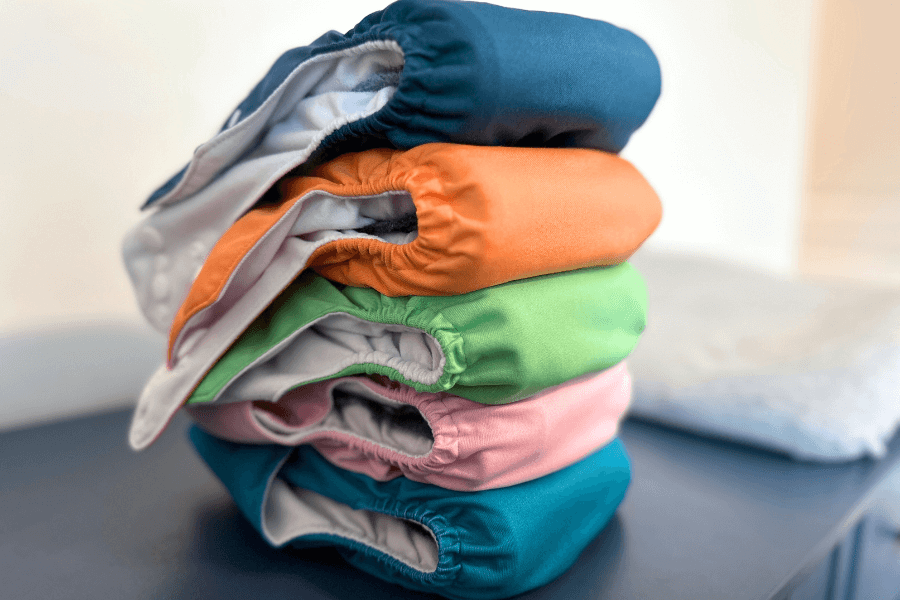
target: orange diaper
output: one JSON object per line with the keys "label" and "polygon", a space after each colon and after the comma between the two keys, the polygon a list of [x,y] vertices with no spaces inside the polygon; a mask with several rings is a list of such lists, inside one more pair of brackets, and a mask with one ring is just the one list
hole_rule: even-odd
{"label": "orange diaper", "polygon": [[[662,215],[659,198],[645,179],[625,158],[591,149],[487,147],[434,143],[407,150],[378,149],[343,155],[315,169],[309,176],[285,177],[277,186],[280,202],[255,208],[235,223],[213,248],[172,324],[170,350],[186,322],[203,310],[208,321],[229,310],[228,302],[252,287],[268,269],[285,271],[269,275],[266,285],[272,298],[307,266],[328,278],[347,285],[371,287],[386,295],[455,295],[538,275],[624,262],[656,228]],[[400,231],[377,234],[380,218],[388,231],[393,223],[405,223]]]}

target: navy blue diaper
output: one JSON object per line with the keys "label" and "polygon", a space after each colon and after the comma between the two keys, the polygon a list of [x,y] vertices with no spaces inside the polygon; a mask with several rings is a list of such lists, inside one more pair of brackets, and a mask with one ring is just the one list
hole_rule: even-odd
{"label": "navy blue diaper", "polygon": [[[547,147],[587,147],[618,153],[632,134],[647,118],[660,93],[660,71],[656,57],[644,41],[632,33],[604,22],[570,15],[513,9],[481,3],[440,0],[401,0],[367,17],[346,34],[330,31],[308,46],[291,49],[282,55],[227,120],[219,135],[252,116],[298,69],[310,69],[316,82],[341,79],[341,72],[320,72],[310,68],[322,57],[354,49],[365,52],[367,43],[394,41],[402,55],[401,61],[389,61],[346,88],[321,86],[312,93],[339,91],[371,92],[396,85],[392,98],[374,113],[346,123],[325,135],[307,161],[320,162],[341,153],[382,145],[405,149],[429,142],[447,142],[486,145]],[[189,167],[185,168],[150,196],[145,208],[174,191]]]}

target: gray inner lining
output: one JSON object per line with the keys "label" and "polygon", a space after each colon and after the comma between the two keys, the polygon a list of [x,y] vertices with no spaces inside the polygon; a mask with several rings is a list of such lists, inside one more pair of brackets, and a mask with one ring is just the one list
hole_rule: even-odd
{"label": "gray inner lining", "polygon": [[374,73],[370,75],[364,80],[358,83],[351,91],[356,92],[368,92],[377,91],[383,88],[390,87],[395,88],[399,86],[401,72],[403,67],[399,67],[387,68],[383,71]]}
{"label": "gray inner lining", "polygon": [[416,238],[418,225],[415,205],[409,192],[405,190],[391,190],[368,196],[339,196],[315,189],[302,200],[302,205],[296,213],[295,221],[288,235],[312,242],[340,237],[359,237],[366,235],[380,238],[384,241],[395,244],[407,244]]}
{"label": "gray inner lining", "polygon": [[330,534],[353,540],[391,556],[414,569],[424,573],[435,572],[438,563],[439,549],[436,537],[432,531],[421,523],[363,509],[354,509],[344,504],[312,491],[294,487],[276,477],[272,483],[263,508],[262,528],[265,534],[273,544],[280,546],[302,535]]}
{"label": "gray inner lining", "polygon": [[232,402],[252,400],[276,401],[297,386],[334,375],[349,366],[363,363],[384,365],[395,370],[408,380],[428,385],[436,383],[442,375],[446,359],[439,343],[433,336],[420,329],[403,325],[378,323],[343,313],[330,313],[298,329],[245,368],[222,388],[213,400],[217,402]]}
{"label": "gray inner lining", "polygon": [[[194,335],[197,330],[206,328],[238,304],[275,260],[281,247],[289,245],[305,260],[320,244],[340,238],[367,236],[360,228],[372,227],[384,232],[371,236],[393,244],[408,244],[417,237],[416,207],[408,191],[394,190],[367,196],[338,196],[319,190],[313,190],[293,206],[287,212],[246,254],[231,274],[218,299],[192,316],[181,330],[174,345],[174,356],[179,359],[191,350],[192,345],[187,340],[192,337],[199,338],[206,334]],[[281,275],[288,278],[279,290],[298,274],[298,270],[291,269]]]}
{"label": "gray inner lining", "polygon": [[[286,444],[295,445],[313,433],[324,431],[344,432],[411,457],[424,457],[433,449],[434,437],[430,425],[419,409],[383,396],[356,381],[337,383],[331,390],[331,410],[321,419],[311,426],[304,425],[302,418],[288,408],[278,403],[264,402],[255,402],[253,415],[258,424]],[[289,400],[289,394],[282,402]]]}
{"label": "gray inner lining", "polygon": [[365,226],[357,228],[357,231],[368,235],[379,236],[395,233],[407,234],[417,231],[417,217],[415,213],[404,215],[388,220],[377,221]]}

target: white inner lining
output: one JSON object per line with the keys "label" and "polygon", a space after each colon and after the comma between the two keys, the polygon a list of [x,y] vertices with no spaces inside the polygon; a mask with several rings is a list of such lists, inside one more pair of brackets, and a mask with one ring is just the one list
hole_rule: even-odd
{"label": "white inner lining", "polygon": [[433,449],[434,437],[428,421],[418,408],[381,395],[357,381],[344,381],[334,385],[329,392],[330,411],[313,425],[307,427],[303,422],[303,415],[298,415],[287,406],[290,394],[279,403],[254,403],[253,417],[260,426],[279,438],[283,444],[296,445],[311,434],[323,431],[343,432],[411,457],[424,457]]}
{"label": "white inner lining", "polygon": [[312,58],[298,66],[258,109],[198,148],[184,176],[171,192],[156,201],[154,211],[127,234],[123,251],[125,262],[142,311],[154,327],[164,332],[168,330],[200,267],[214,244],[228,228],[286,173],[307,160],[323,139],[347,123],[366,118],[387,104],[395,92],[403,62],[402,49],[393,41],[377,41]]}
{"label": "white inner lining", "polygon": [[368,363],[386,366],[396,370],[408,380],[428,385],[436,383],[442,374],[446,359],[438,341],[431,335],[420,329],[402,325],[375,323],[340,311],[323,316],[298,329],[242,370],[215,395],[214,402],[232,402],[254,400],[276,401],[298,385],[332,376],[350,365]]}
{"label": "white inner lining", "polygon": [[434,572],[438,566],[439,548],[434,532],[421,523],[367,510],[355,509],[312,491],[293,487],[276,477],[271,484],[263,511],[262,526],[265,534],[273,544],[280,546],[302,535],[330,534],[353,540],[389,555],[412,568],[424,573]]}

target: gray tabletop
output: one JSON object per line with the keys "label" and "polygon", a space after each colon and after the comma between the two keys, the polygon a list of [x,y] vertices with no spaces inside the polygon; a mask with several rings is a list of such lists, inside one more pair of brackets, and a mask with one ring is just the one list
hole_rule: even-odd
{"label": "gray tabletop", "polygon": [[[179,418],[152,449],[136,455],[126,448],[127,413],[115,412],[0,435],[0,575],[3,598],[48,599],[282,598],[341,599],[420,598],[424,596],[374,579],[347,566],[330,550],[273,550],[264,543],[236,509],[223,488],[190,450],[185,438],[186,421]],[[803,465],[773,454],[635,422],[625,422],[621,433],[633,462],[634,478],[626,499],[612,522],[582,555],[573,568],[549,585],[521,597],[531,600],[557,598],[700,600],[710,598],[766,599],[774,597],[846,536],[873,498],[877,487],[900,461],[900,443],[896,439],[886,460],[835,466]]]}

